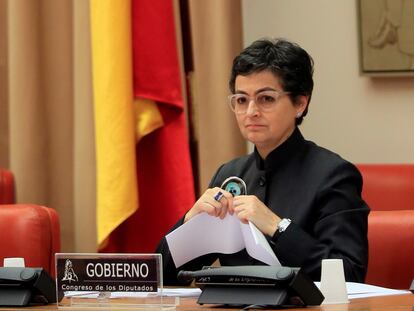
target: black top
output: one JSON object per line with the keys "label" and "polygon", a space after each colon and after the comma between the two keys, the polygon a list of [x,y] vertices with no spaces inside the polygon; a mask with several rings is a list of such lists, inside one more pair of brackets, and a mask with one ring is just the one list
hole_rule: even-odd
{"label": "black top", "polygon": [[[292,135],[282,144],[274,150],[263,160],[256,150],[247,156],[235,159],[220,167],[210,183],[210,187],[219,187],[225,179],[231,176],[238,176],[246,182],[247,194],[256,196],[281,218],[289,218],[293,221],[284,233],[277,233],[272,237],[267,236],[270,245],[283,266],[300,267],[316,282],[320,279],[321,259],[338,258],[343,259],[346,281],[364,282],[368,259],[367,222],[369,208],[361,198],[362,178],[355,166],[334,153],[304,139],[297,127]],[[178,270],[197,270],[206,265],[210,265],[218,258],[222,265],[239,265],[264,264],[249,256],[245,250],[233,254],[209,254],[195,259],[176,270],[164,237],[156,251],[163,255],[164,277],[164,285],[178,284],[176,277]],[[183,216],[171,230],[172,231],[183,223]]]}

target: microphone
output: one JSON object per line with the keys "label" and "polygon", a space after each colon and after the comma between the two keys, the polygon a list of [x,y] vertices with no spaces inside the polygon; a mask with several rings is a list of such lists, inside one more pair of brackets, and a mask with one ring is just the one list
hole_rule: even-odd
{"label": "microphone", "polygon": [[313,281],[298,268],[255,265],[250,266],[224,266],[220,267],[210,266],[205,266],[201,270],[193,271],[180,271],[177,276],[178,280],[188,282],[195,279],[195,285],[199,287],[202,291],[197,302],[201,304],[254,305],[276,306],[287,305],[307,306],[305,305],[320,305],[324,297]]}
{"label": "microphone", "polygon": [[193,280],[196,276],[196,275],[197,274],[192,271],[190,271],[180,270],[177,276],[177,279],[182,282],[189,282]]}
{"label": "microphone", "polygon": [[232,285],[241,283],[245,284],[256,285],[272,284],[288,282],[294,278],[295,274],[294,268],[287,267],[263,266],[224,266],[220,267],[205,266],[201,270],[191,271],[180,270],[177,276],[178,280],[185,282],[189,282],[195,279],[198,284],[219,283],[222,285]]}

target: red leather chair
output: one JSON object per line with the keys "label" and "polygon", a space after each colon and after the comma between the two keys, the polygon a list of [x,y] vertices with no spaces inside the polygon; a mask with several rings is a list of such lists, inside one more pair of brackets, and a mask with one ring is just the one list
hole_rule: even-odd
{"label": "red leather chair", "polygon": [[408,289],[414,276],[414,165],[406,164],[359,164],[358,167],[364,179],[362,196],[371,208],[368,221],[369,259],[366,283],[385,287],[401,289]]}
{"label": "red leather chair", "polygon": [[373,211],[369,216],[369,228],[368,232],[369,244],[369,256],[368,271],[366,279],[366,283],[390,288],[403,289],[408,289],[414,277],[414,210],[397,210],[395,211]]}
{"label": "red leather chair", "polygon": [[373,211],[398,210],[414,210],[414,164],[357,164],[358,167],[363,177],[364,182],[363,186],[362,195],[364,199]]}
{"label": "red leather chair", "polygon": [[12,205],[0,205],[0,266],[3,266],[3,259],[7,257],[20,257],[24,258],[26,267],[43,267],[53,278],[55,275],[55,263],[54,254],[60,251],[60,227],[58,214],[54,209],[42,206],[29,204],[16,204]]}
{"label": "red leather chair", "polygon": [[8,170],[1,168],[0,169],[0,204],[14,204],[15,202],[15,195],[14,178],[12,172]]}

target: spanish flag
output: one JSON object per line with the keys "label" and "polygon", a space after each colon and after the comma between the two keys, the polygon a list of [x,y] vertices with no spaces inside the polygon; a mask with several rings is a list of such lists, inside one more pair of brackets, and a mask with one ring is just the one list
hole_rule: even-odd
{"label": "spanish flag", "polygon": [[98,242],[101,250],[107,252],[153,252],[158,242],[167,231],[194,203],[194,189],[182,91],[180,67],[173,4],[172,0],[139,0],[133,1],[91,0],[92,51],[97,165],[97,212]]}

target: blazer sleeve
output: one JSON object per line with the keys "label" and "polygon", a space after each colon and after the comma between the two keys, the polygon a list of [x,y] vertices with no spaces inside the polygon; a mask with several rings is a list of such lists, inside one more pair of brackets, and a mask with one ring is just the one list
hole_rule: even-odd
{"label": "blazer sleeve", "polygon": [[316,221],[311,232],[305,230],[293,221],[284,233],[276,233],[271,239],[272,247],[282,263],[287,263],[291,266],[302,267],[313,280],[319,280],[321,273],[321,260],[329,258],[343,259],[345,277],[347,281],[364,282],[368,258],[368,248],[367,233],[369,208],[361,198],[362,178],[358,170],[350,163],[346,162],[332,170],[322,181],[314,203],[315,217]]}

